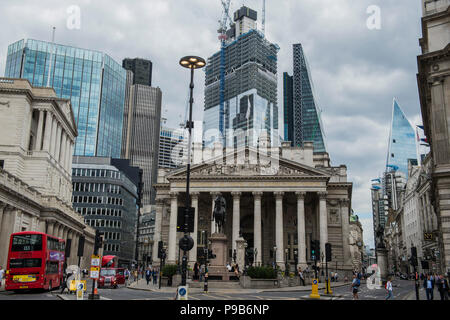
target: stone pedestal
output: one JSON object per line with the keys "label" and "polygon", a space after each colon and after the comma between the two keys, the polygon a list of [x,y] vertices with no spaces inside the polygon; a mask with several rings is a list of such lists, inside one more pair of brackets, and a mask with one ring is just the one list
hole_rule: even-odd
{"label": "stone pedestal", "polygon": [[383,283],[387,281],[388,273],[387,253],[387,250],[384,248],[378,248],[376,249],[377,259],[377,263],[380,273],[381,280]]}
{"label": "stone pedestal", "polygon": [[242,271],[244,270],[245,262],[245,245],[246,241],[241,237],[240,237],[236,239],[236,263],[238,266],[240,271]]}
{"label": "stone pedestal", "polygon": [[209,240],[211,241],[211,250],[216,256],[215,258],[210,260],[210,264],[208,267],[208,279],[213,280],[230,280],[229,277],[235,275],[229,272],[226,267],[227,251],[227,237],[223,234],[213,233]]}

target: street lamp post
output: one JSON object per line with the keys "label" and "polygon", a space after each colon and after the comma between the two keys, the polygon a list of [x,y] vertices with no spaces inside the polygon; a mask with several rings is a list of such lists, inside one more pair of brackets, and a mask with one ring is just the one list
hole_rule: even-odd
{"label": "street lamp post", "polygon": [[[186,56],[180,59],[180,65],[191,70],[190,92],[189,109],[189,120],[187,126],[189,134],[188,139],[188,145],[186,187],[185,217],[184,222],[185,222],[184,229],[184,238],[192,241],[192,238],[189,237],[188,230],[188,224],[190,208],[190,196],[189,192],[190,176],[191,152],[191,140],[193,124],[192,119],[193,96],[194,80],[194,70],[196,69],[203,68],[206,64],[205,60],[202,58],[194,56]],[[186,286],[187,258],[187,252],[186,247],[183,251],[182,266],[182,286]]]}

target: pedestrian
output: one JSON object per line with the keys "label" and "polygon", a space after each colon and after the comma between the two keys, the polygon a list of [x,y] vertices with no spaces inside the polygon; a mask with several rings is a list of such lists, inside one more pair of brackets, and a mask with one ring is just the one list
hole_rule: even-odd
{"label": "pedestrian", "polygon": [[198,262],[195,262],[193,269],[194,273],[194,280],[198,280],[199,267]]}
{"label": "pedestrian", "polygon": [[387,292],[387,296],[386,296],[385,300],[391,299],[392,297],[392,300],[394,296],[393,295],[393,288],[391,280],[391,278],[389,277],[386,283],[385,288]]}
{"label": "pedestrian", "polygon": [[351,285],[353,296],[353,300],[357,300],[359,299],[358,295],[358,291],[360,284],[360,280],[358,279],[356,274],[354,272],[353,277],[352,283]]}
{"label": "pedestrian", "polygon": [[439,281],[438,284],[438,290],[440,294],[441,300],[448,300],[449,287],[447,279],[445,279],[443,275],[440,275]]}
{"label": "pedestrian", "polygon": [[337,282],[338,280],[338,272],[335,272],[334,277],[335,277],[334,282]]}
{"label": "pedestrian", "polygon": [[303,286],[305,286],[305,282],[303,273],[300,267],[299,266],[298,271],[299,278]]}
{"label": "pedestrian", "polygon": [[153,284],[157,285],[155,284],[157,284],[157,280],[158,276],[157,269],[155,268],[154,267],[152,272],[153,280]]}
{"label": "pedestrian", "polygon": [[239,278],[239,267],[237,263],[235,266],[235,271],[234,269],[235,275],[235,276]]}
{"label": "pedestrian", "polygon": [[68,273],[68,275],[65,271],[64,273],[63,280],[61,284],[61,290],[60,294],[62,294],[65,290],[66,288],[70,294],[70,290],[67,286],[68,279],[72,276],[72,273]]}
{"label": "pedestrian", "polygon": [[434,283],[431,279],[431,276],[429,275],[428,274],[425,280],[423,285],[426,291],[427,300],[433,300]]}
{"label": "pedestrian", "polygon": [[201,282],[203,279],[204,266],[202,263],[199,268],[199,281]]}
{"label": "pedestrian", "polygon": [[2,266],[0,266],[0,288],[1,288],[4,275],[4,270]]}
{"label": "pedestrian", "polygon": [[151,275],[152,274],[150,268],[147,268],[146,273],[145,271],[146,282],[147,280],[147,285],[148,285],[150,281]]}

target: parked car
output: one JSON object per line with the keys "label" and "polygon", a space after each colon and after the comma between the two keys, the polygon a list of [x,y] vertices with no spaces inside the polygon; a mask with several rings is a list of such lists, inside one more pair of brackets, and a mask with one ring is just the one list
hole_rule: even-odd
{"label": "parked car", "polygon": [[122,268],[102,268],[100,272],[100,276],[98,282],[98,287],[108,287],[117,288],[119,284],[124,284],[125,282],[124,269]]}

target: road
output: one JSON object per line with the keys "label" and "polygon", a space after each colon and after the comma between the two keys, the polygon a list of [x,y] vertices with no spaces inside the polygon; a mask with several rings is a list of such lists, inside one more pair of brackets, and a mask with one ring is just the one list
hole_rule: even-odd
{"label": "road", "polygon": [[[243,293],[237,289],[224,292],[214,292],[206,294],[202,292],[189,294],[189,300],[289,300],[302,300],[309,299],[309,292],[305,291],[294,291],[247,293]],[[148,291],[131,289],[122,286],[117,289],[102,288],[98,290],[101,297],[106,300],[170,300],[175,298],[176,288],[174,287],[173,293]],[[22,293],[4,292],[0,292],[0,300],[59,300],[58,294],[61,290],[55,290],[51,292],[26,292]],[[399,280],[394,282],[394,300],[401,300],[414,291],[414,281]],[[384,288],[371,290],[363,283],[360,288],[359,297],[360,300],[384,300],[386,294]],[[319,292],[322,300],[352,300],[352,294],[350,286],[345,286],[332,289],[334,294],[332,297],[323,295],[323,289]],[[87,293],[92,292],[89,280]]]}

